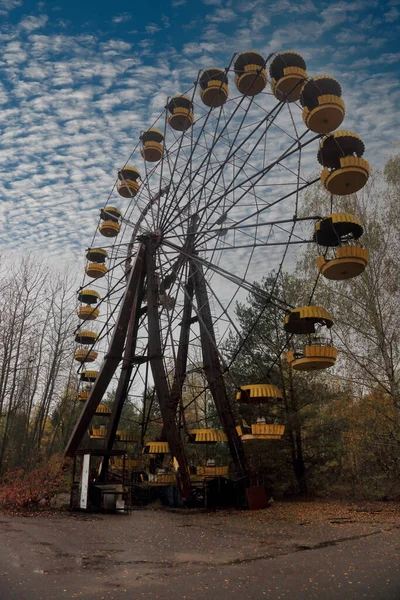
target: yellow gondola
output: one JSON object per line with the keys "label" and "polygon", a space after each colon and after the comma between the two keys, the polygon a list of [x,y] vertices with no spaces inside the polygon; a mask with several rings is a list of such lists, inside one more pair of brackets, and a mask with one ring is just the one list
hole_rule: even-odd
{"label": "yellow gondola", "polygon": [[142,454],[169,454],[170,452],[169,446],[167,442],[164,442],[155,441],[151,442],[147,442],[142,451]]}
{"label": "yellow gondola", "polygon": [[103,426],[99,427],[101,428],[93,428],[92,430],[88,430],[89,437],[92,439],[105,439],[107,435],[107,429]]}
{"label": "yellow gondola", "polygon": [[227,466],[208,466],[210,465],[202,466],[200,465],[196,467],[196,475],[202,477],[208,478],[217,477],[228,477],[229,467]]}
{"label": "yellow gondola", "polygon": [[97,339],[98,338],[98,334],[92,331],[88,330],[80,330],[76,332],[75,337],[75,341],[80,344],[88,345],[92,345]]}
{"label": "yellow gondola", "polygon": [[206,428],[192,429],[188,431],[188,443],[202,444],[203,443],[212,443],[225,442],[227,441],[227,437],[223,430],[219,430]]}
{"label": "yellow gondola", "polygon": [[354,245],[343,245],[332,251],[334,256],[320,255],[316,260],[316,264],[319,271],[326,279],[339,281],[346,280],[355,277],[363,273],[368,264],[369,256],[368,251],[360,246]]}
{"label": "yellow gondola", "polygon": [[235,85],[241,94],[249,96],[254,96],[262,92],[266,86],[267,82],[267,76],[265,68],[265,59],[260,53],[251,50],[242,53],[237,57],[234,64],[235,78]]}
{"label": "yellow gondola", "polygon": [[91,383],[95,381],[99,373],[98,371],[92,370],[88,370],[86,371],[82,371],[80,375],[80,380],[82,381],[89,382]]}
{"label": "yellow gondola", "polygon": [[116,437],[117,441],[124,442],[136,442],[137,440],[135,434],[134,434],[130,432],[117,431],[116,433]]}
{"label": "yellow gondola", "polygon": [[321,142],[318,154],[318,160],[324,167],[321,173],[321,181],[325,188],[331,193],[337,195],[346,195],[355,193],[361,189],[366,183],[369,177],[369,163],[361,157],[363,155],[365,148],[364,144],[358,135],[350,131],[340,130],[332,133],[324,138]]}
{"label": "yellow gondola", "polygon": [[[282,401],[284,396],[277,386],[270,384],[251,384],[241,387],[236,396],[237,401],[245,403],[259,403],[257,404],[267,403],[271,401]],[[236,428],[239,436],[244,440],[255,439],[275,439],[277,434],[275,429],[285,426],[277,425],[265,425],[265,418],[260,416],[257,420],[257,424],[251,427],[251,433],[243,433],[241,425]],[[250,432],[250,427],[246,426]]]}
{"label": "yellow gondola", "polygon": [[74,358],[77,362],[84,363],[89,362],[93,362],[97,359],[98,355],[98,352],[92,350],[82,349],[77,349],[75,352]]}
{"label": "yellow gondola", "polygon": [[119,209],[113,206],[107,205],[100,211],[100,218],[105,221],[111,221],[117,223],[121,217],[121,213]]}
{"label": "yellow gondola", "polygon": [[252,403],[267,402],[272,399],[282,400],[283,398],[282,392],[275,385],[269,384],[251,384],[249,385],[241,386],[239,391],[237,392],[236,399],[238,401],[248,403]]}
{"label": "yellow gondola", "polygon": [[86,268],[85,270],[87,275],[92,278],[97,279],[102,277],[107,273],[108,269],[105,264],[97,263],[89,263]]}
{"label": "yellow gondola", "polygon": [[363,227],[358,218],[351,214],[342,212],[343,213],[333,213],[326,216],[316,222],[313,237],[314,241],[319,245],[329,247],[340,246],[344,241],[357,240],[363,235]]}
{"label": "yellow gondola", "polygon": [[135,167],[126,166],[118,172],[118,178],[120,182],[117,186],[117,190],[120,195],[125,198],[131,198],[135,196],[138,192],[140,188],[140,183],[137,181],[140,177],[140,173]]}
{"label": "yellow gondola", "polygon": [[143,133],[141,138],[142,140],[142,147],[140,150],[141,154],[146,161],[151,162],[158,162],[162,158],[163,150],[163,144],[164,136],[160,130],[152,128]]}
{"label": "yellow gondola", "polygon": [[325,134],[332,132],[340,126],[345,116],[345,104],[341,97],[341,86],[335,79],[327,75],[320,75],[309,80],[302,86],[300,97],[300,101],[303,108],[302,116],[307,128],[316,133]]}
{"label": "yellow gondola", "polygon": [[99,225],[99,230],[102,235],[106,237],[116,237],[120,230],[120,225],[119,220],[121,216],[121,212],[115,207],[111,206],[106,206],[100,212],[100,218],[104,221]]}
{"label": "yellow gondola", "polygon": [[82,402],[86,402],[89,397],[91,389],[85,389],[80,391],[78,396],[78,400]]}
{"label": "yellow gondola", "polygon": [[302,82],[306,80],[307,76],[306,68],[306,64],[304,60],[297,52],[291,51],[284,51],[275,56],[270,65],[269,71],[271,79],[271,88],[273,93],[278,100],[285,100],[288,102],[294,102],[299,100],[302,87]]}
{"label": "yellow gondola", "polygon": [[[102,248],[89,248],[86,253],[86,257],[90,262],[102,264],[105,263],[106,259],[108,258],[108,254],[106,250]],[[94,293],[97,294],[97,292]]]}
{"label": "yellow gondola", "polygon": [[288,333],[299,334],[308,334],[315,333],[315,327],[317,324],[324,325],[328,328],[331,328],[333,324],[333,320],[330,314],[323,308],[319,306],[303,306],[291,310],[289,314],[286,315],[284,324],[284,328]]}
{"label": "yellow gondola", "polygon": [[111,415],[111,411],[107,405],[100,403],[97,407],[95,413],[96,416],[109,416]]}
{"label": "yellow gondola", "polygon": [[200,77],[200,96],[203,102],[206,106],[214,108],[222,106],[227,100],[229,92],[228,85],[228,79],[225,70],[217,68],[211,68],[204,70]]}
{"label": "yellow gondola", "polygon": [[121,224],[110,221],[105,221],[99,226],[99,230],[102,235],[109,238],[117,236],[120,230],[120,225]]}
{"label": "yellow gondola", "polygon": [[[139,461],[136,459],[125,458],[125,469],[130,470],[134,470],[138,467]],[[123,469],[124,465],[124,461],[122,458],[114,457],[113,456],[111,464],[112,468],[119,469]]]}
{"label": "yellow gondola", "polygon": [[314,345],[306,345],[302,353],[296,352],[289,350],[286,354],[286,359],[288,363],[294,370],[307,371],[325,369],[334,365],[337,359],[338,351],[333,345],[318,345],[317,343]]}
{"label": "yellow gondola", "polygon": [[244,433],[241,427],[237,428],[239,436],[241,437],[242,441],[259,440],[280,440],[285,432],[285,426],[276,424],[258,423],[251,425],[251,433]]}
{"label": "yellow gondola", "polygon": [[98,292],[94,290],[90,289],[83,289],[78,292],[78,299],[79,301],[88,305],[95,304],[100,300],[100,296]]}
{"label": "yellow gondola", "polygon": [[99,309],[96,309],[89,305],[84,305],[86,306],[81,306],[77,311],[77,315],[79,319],[87,321],[88,320],[93,320],[97,319],[100,313]]}
{"label": "yellow gondola", "polygon": [[314,233],[314,239],[319,245],[326,246],[327,250],[316,259],[316,265],[321,274],[328,279],[333,280],[345,280],[359,275],[364,271],[368,263],[369,257],[369,252],[356,243],[363,233],[363,228],[359,220],[354,216],[348,213],[333,213],[316,222]]}
{"label": "yellow gondola", "polygon": [[169,125],[175,130],[182,132],[187,131],[192,125],[194,121],[193,102],[186,95],[180,95],[172,98],[168,103],[167,108],[170,113],[168,120]]}

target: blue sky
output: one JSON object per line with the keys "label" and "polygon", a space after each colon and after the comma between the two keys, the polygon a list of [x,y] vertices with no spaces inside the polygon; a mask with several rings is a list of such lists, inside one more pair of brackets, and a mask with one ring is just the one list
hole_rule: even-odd
{"label": "blue sky", "polygon": [[[336,77],[342,85],[347,114],[343,128],[352,129],[361,135],[366,145],[365,155],[373,167],[380,167],[398,138],[399,125],[400,1],[346,1],[332,2],[283,0],[279,3],[262,0],[172,0],[128,3],[117,0],[110,2],[35,2],[20,0],[0,0],[0,237],[0,250],[5,256],[33,252],[55,261],[82,261],[84,248],[88,246],[96,226],[98,210],[105,202],[113,186],[117,169],[124,164],[143,129],[160,113],[169,94],[183,92],[195,79],[200,68],[228,65],[232,53],[254,48],[265,55],[285,49],[295,49],[305,57],[309,74],[327,73]],[[318,166],[311,159],[304,167],[310,175]]]}

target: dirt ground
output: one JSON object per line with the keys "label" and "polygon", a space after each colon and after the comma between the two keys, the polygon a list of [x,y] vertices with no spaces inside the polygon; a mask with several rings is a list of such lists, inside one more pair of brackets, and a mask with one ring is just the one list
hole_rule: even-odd
{"label": "dirt ground", "polygon": [[382,600],[400,600],[400,503],[352,503],[315,501],[311,502],[275,502],[269,509],[252,512],[227,510],[210,512],[142,508],[128,515],[97,515],[63,513],[47,516],[20,516],[0,515],[0,600],[113,599],[223,599],[227,598],[254,599],[348,599],[371,598]]}

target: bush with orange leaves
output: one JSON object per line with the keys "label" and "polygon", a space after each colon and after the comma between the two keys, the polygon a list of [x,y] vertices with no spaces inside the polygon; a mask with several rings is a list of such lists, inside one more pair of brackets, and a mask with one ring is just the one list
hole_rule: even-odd
{"label": "bush with orange leaves", "polygon": [[61,461],[59,456],[54,456],[46,462],[41,462],[30,469],[21,469],[10,470],[5,473],[0,483],[0,509],[4,509],[8,511],[17,512],[32,511],[54,507],[58,493],[63,490],[64,484],[65,472],[69,466],[66,463]]}

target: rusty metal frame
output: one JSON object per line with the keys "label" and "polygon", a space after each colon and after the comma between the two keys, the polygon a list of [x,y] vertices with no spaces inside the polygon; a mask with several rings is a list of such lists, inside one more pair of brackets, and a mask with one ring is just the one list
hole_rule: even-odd
{"label": "rusty metal frame", "polygon": [[[185,284],[185,297],[173,383],[169,385],[163,360],[157,289],[155,256],[157,251],[158,243],[154,237],[147,237],[139,246],[134,264],[130,273],[126,289],[109,349],[85,406],[66,447],[65,456],[74,456],[119,363],[123,360],[105,444],[107,451],[112,448],[124,403],[126,399],[132,374],[143,295],[145,277],[147,282],[148,357],[163,421],[162,437],[168,441],[171,453],[178,463],[177,481],[181,491],[182,499],[186,502],[192,498],[192,489],[185,448],[177,422],[177,414],[182,400],[182,389],[186,372],[194,298],[197,305],[197,319],[199,323],[204,372],[223,428],[227,436],[229,447],[239,479],[247,476],[246,459],[241,439],[238,435],[231,403],[226,390],[223,369],[219,358],[208,294],[202,264],[187,257],[180,261],[179,268],[188,260],[189,270]],[[106,460],[101,471],[106,470]]]}
{"label": "rusty metal frame", "polygon": [[129,323],[132,315],[132,308],[138,293],[144,266],[145,246],[140,244],[137,251],[135,262],[131,270],[123,299],[121,305],[113,335],[110,345],[88,399],[77,422],[68,442],[64,452],[64,457],[73,456],[77,450],[82,440],[100,402],[103,397],[112,378],[121,360]]}
{"label": "rusty metal frame", "polygon": [[177,474],[177,481],[181,492],[182,500],[186,502],[192,499],[192,489],[185,449],[176,421],[176,405],[172,396],[168,382],[163,360],[159,317],[158,312],[158,299],[155,266],[155,253],[157,249],[157,245],[153,240],[149,239],[147,244],[146,259],[148,335],[148,348],[149,360],[161,413],[166,437],[168,442],[171,454],[176,460],[179,466]]}
{"label": "rusty metal frame", "polygon": [[140,316],[140,309],[143,297],[143,290],[145,271],[143,268],[141,275],[140,281],[133,300],[127,334],[125,347],[121,370],[111,414],[108,426],[105,448],[110,451],[114,442],[123,406],[128,394],[130,381],[134,365],[134,356],[136,347],[139,324]]}
{"label": "rusty metal frame", "polygon": [[236,425],[231,403],[226,390],[223,371],[219,357],[206,285],[202,264],[190,260],[190,272],[193,279],[198,309],[200,336],[203,358],[203,368],[217,411],[222,426],[227,436],[229,448],[236,468],[237,476],[242,478],[247,476],[246,458],[242,442],[236,430]]}

